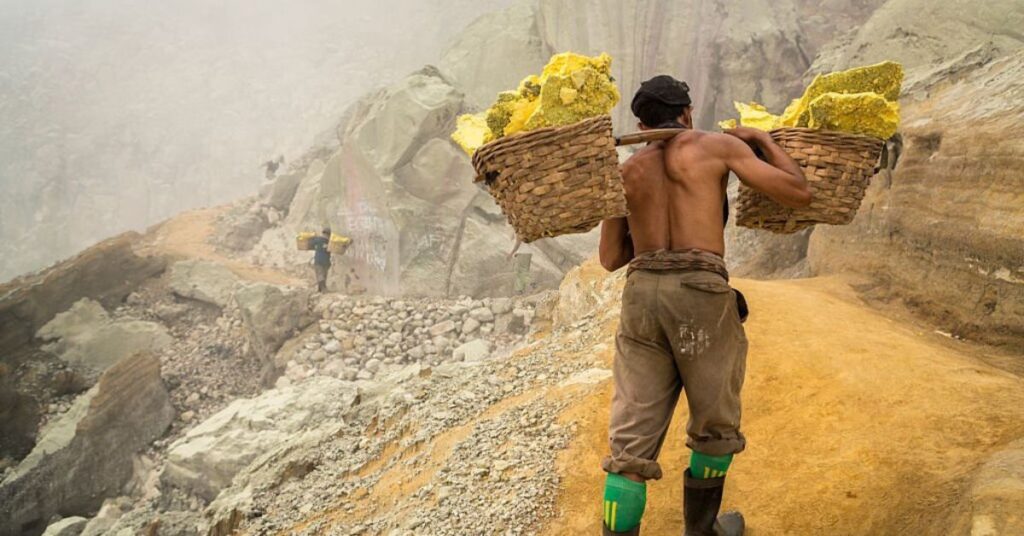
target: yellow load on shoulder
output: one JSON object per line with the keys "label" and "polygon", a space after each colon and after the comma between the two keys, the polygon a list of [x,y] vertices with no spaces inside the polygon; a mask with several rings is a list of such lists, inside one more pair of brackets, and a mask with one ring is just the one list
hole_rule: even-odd
{"label": "yellow load on shoulder", "polygon": [[487,110],[478,114],[467,114],[459,117],[452,139],[469,155],[473,155],[478,148],[485,144],[516,133],[530,131],[545,127],[570,125],[586,119],[609,114],[621,97],[611,75],[611,56],[604,54],[593,57],[567,52],[553,56],[540,75],[531,75],[525,78],[514,91],[505,91],[499,94],[494,104]]}
{"label": "yellow load on shoulder", "polygon": [[352,239],[331,233],[331,241],[327,243],[327,250],[333,253],[340,255],[347,251],[348,251],[348,246],[352,244]]}
{"label": "yellow load on shoulder", "polygon": [[314,232],[299,232],[296,239],[297,245],[297,249],[301,251],[306,251],[313,250],[312,239],[318,234]]}
{"label": "yellow load on shoulder", "polygon": [[[740,115],[739,123],[743,126],[768,131],[783,127],[798,127],[837,131],[888,139],[895,134],[900,121],[898,100],[904,75],[902,66],[894,62],[883,62],[878,64],[817,76],[801,97],[792,101],[781,116],[772,115],[764,106],[755,103],[745,104],[736,102],[735,106]],[[735,119],[719,122],[721,128],[735,128]]]}
{"label": "yellow load on shoulder", "polygon": [[351,238],[332,233],[328,245],[328,251],[334,254],[344,254],[353,240]]}

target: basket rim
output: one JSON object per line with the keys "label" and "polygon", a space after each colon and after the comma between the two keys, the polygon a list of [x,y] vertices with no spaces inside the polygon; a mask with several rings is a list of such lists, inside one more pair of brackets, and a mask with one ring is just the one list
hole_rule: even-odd
{"label": "basket rim", "polygon": [[809,134],[815,137],[845,138],[851,140],[869,141],[875,143],[885,143],[884,139],[872,136],[832,130],[816,129],[805,127],[790,127],[780,127],[767,132],[771,134],[790,132],[800,134]]}
{"label": "basket rim", "polygon": [[611,122],[611,115],[605,114],[578,121],[578,122],[566,125],[544,127],[528,131],[518,132],[487,143],[477,149],[474,153],[472,159],[474,167],[481,155],[488,153],[507,143],[511,143],[527,136],[547,134],[579,128],[583,125],[593,123],[606,121]]}

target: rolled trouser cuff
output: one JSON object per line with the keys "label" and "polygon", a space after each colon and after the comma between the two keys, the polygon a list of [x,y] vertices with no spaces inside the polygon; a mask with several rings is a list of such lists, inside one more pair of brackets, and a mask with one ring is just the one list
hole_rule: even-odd
{"label": "rolled trouser cuff", "polygon": [[616,456],[607,456],[602,461],[602,469],[607,472],[617,474],[630,473],[638,475],[646,480],[658,480],[662,478],[662,470],[658,462],[651,460],[624,454]]}
{"label": "rolled trouser cuff", "polygon": [[740,453],[745,449],[746,443],[745,437],[740,435],[737,437],[705,440],[701,439],[688,438],[687,443],[687,447],[694,451],[711,456],[722,456]]}

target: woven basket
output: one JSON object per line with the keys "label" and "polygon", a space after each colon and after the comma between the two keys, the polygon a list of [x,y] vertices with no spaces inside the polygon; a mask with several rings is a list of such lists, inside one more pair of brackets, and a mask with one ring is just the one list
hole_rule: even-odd
{"label": "woven basket", "polygon": [[563,127],[551,127],[514,135],[494,141],[478,149],[473,158],[478,182],[485,182],[520,239],[526,243],[542,238],[589,231],[604,219],[628,215],[610,116],[601,116]]}
{"label": "woven basket", "polygon": [[841,225],[850,223],[858,210],[870,180],[874,174],[884,142],[877,138],[838,132],[798,128],[779,128],[769,134],[802,168],[813,195],[810,206],[799,209],[792,209],[781,206],[762,194],[740,184],[736,213],[737,225],[780,233],[792,233],[819,223]]}

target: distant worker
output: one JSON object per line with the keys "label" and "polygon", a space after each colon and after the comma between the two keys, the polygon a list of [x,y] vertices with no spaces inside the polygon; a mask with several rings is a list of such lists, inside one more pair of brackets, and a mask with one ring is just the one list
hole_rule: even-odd
{"label": "distant worker", "polygon": [[327,289],[327,279],[332,263],[332,255],[329,249],[330,240],[332,232],[329,227],[325,227],[322,231],[322,235],[314,237],[310,240],[314,253],[313,265],[317,283],[318,291],[323,294]]}
{"label": "distant worker", "polygon": [[265,168],[265,176],[267,180],[272,180],[276,177],[276,173],[280,167],[284,162],[284,156],[280,155],[277,159],[273,160],[269,160],[260,166],[261,167]]}

